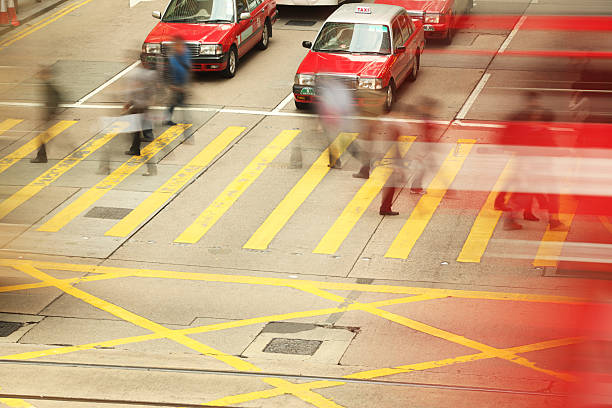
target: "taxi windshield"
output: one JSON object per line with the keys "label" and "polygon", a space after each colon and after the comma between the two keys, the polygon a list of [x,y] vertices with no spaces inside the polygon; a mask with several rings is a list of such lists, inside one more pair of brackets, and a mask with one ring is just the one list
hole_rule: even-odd
{"label": "taxi windshield", "polygon": [[173,22],[194,23],[198,24],[207,23],[230,23],[234,21],[234,0],[172,0],[163,18],[163,22]]}
{"label": "taxi windshield", "polygon": [[350,23],[328,22],[323,27],[313,46],[313,50],[319,52],[358,53],[390,54],[390,40],[388,27],[384,25],[380,25],[357,23]]}

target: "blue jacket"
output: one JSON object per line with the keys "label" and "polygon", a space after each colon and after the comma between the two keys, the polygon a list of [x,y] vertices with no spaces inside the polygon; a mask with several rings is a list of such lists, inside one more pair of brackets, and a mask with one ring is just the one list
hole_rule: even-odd
{"label": "blue jacket", "polygon": [[182,55],[174,54],[169,57],[169,62],[171,78],[172,84],[178,86],[182,86],[186,84],[189,79],[189,75],[191,68],[191,58],[189,52],[185,51]]}

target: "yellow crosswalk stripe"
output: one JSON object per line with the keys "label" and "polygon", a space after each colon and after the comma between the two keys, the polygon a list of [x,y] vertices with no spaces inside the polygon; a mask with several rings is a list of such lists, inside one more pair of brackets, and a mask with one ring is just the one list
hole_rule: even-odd
{"label": "yellow crosswalk stripe", "polygon": [[141,150],[141,156],[133,156],[113,172],[71,203],[41,226],[36,230],[47,232],[57,232],[102,197],[126,178],[137,170],[155,155],[173,141],[187,129],[192,125],[187,124],[179,124],[170,128]]}
{"label": "yellow crosswalk stripe", "polygon": [[494,203],[497,195],[503,188],[509,175],[511,166],[511,158],[500,175],[496,183],[478,214],[469,233],[467,238],[457,259],[457,262],[472,263],[479,263],[482,258],[503,211],[495,210]]}
{"label": "yellow crosswalk stripe", "polygon": [[246,190],[262,173],[267,167],[277,156],[300,132],[300,130],[284,130],[253,159],[249,164],[198,217],[174,242],[185,243],[197,243],[208,231],[229,209],[234,203]]}
{"label": "yellow crosswalk stripe", "polygon": [[61,176],[104,145],[118,134],[128,125],[117,123],[112,130],[107,133],[92,139],[83,145],[24,187],[5,200],[0,205],[0,219],[4,218],[11,212],[22,204],[27,201],[43,189],[55,181]]}
{"label": "yellow crosswalk stripe", "polygon": [[1,122],[0,123],[0,135],[4,134],[4,133],[23,121],[24,120],[18,119],[7,119]]}
{"label": "yellow crosswalk stripe", "polygon": [[[373,200],[379,193],[393,172],[393,168],[382,166],[378,166],[372,172],[369,178],[362,186],[318,244],[313,253],[322,254],[334,254],[340,247],[360,218],[370,205]],[[401,138],[400,153],[403,158],[416,138],[413,136]],[[386,158],[392,157],[394,147],[384,156]]]}
{"label": "yellow crosswalk stripe", "polygon": [[330,170],[329,163],[329,149],[331,148],[340,157],[357,136],[357,133],[341,133],[321,155],[284,198],[242,248],[248,249],[266,249],[270,243],[278,233],[284,226]]}
{"label": "yellow crosswalk stripe", "polygon": [[543,267],[548,266],[552,267],[557,266],[559,258],[563,248],[563,244],[566,240],[571,224],[573,221],[577,207],[576,200],[566,195],[562,195],[560,199],[560,210],[559,217],[560,221],[566,225],[568,229],[559,231],[551,230],[548,226],[540,242],[536,256],[533,265],[537,267]]}
{"label": "yellow crosswalk stripe", "polygon": [[[446,158],[441,167],[428,187],[425,195],[421,197],[408,219],[396,237],[384,257],[390,258],[407,259],[418,239],[421,235],[438,207],[444,195],[457,175],[473,146],[476,140],[468,139],[460,139],[456,148],[451,151]],[[456,151],[461,151],[463,154],[456,156]]]}
{"label": "yellow crosswalk stripe", "polygon": [[[22,159],[40,147],[42,138],[46,132],[41,132],[38,136],[29,141],[13,152],[1,159],[0,160],[0,173],[4,172],[14,164]],[[47,130],[47,141],[49,141],[71,126],[78,122],[76,121],[65,121],[63,120],[54,125]]]}
{"label": "yellow crosswalk stripe", "polygon": [[217,156],[234,140],[247,128],[245,127],[231,126],[226,129],[210,143],[195,157],[165,183],[149,196],[137,207],[105,233],[106,236],[126,237],[152,214],[161,207],[174,195],[192,179],[202,172],[210,163]]}

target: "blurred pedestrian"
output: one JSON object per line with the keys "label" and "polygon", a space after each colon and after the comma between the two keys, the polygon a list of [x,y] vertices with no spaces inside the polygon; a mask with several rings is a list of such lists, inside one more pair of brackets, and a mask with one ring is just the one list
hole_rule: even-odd
{"label": "blurred pedestrian", "polygon": [[433,155],[436,139],[436,129],[434,121],[439,105],[438,101],[429,97],[422,97],[416,110],[420,115],[421,122],[418,140],[419,144],[417,149],[421,151],[416,152],[416,156],[412,161],[412,167],[414,170],[410,191],[413,194],[426,194],[423,184],[423,180],[425,176],[435,171],[436,166]]}
{"label": "blurred pedestrian", "polygon": [[168,66],[169,82],[168,86],[171,92],[171,98],[168,110],[168,118],[165,124],[171,126],[177,125],[172,119],[175,108],[183,106],[186,102],[187,90],[191,75],[192,65],[191,56],[183,38],[179,35],[173,36],[173,45],[172,50],[168,58]]}
{"label": "blurred pedestrian", "polygon": [[[59,103],[61,98],[60,93],[53,82],[54,76],[54,72],[52,67],[45,67],[39,72],[39,77],[43,83],[44,100],[43,117],[48,129],[51,122],[56,118],[59,108]],[[47,163],[47,156],[46,145],[49,140],[49,133],[46,131],[37,136],[39,137],[40,146],[35,158],[30,161],[33,163]]]}

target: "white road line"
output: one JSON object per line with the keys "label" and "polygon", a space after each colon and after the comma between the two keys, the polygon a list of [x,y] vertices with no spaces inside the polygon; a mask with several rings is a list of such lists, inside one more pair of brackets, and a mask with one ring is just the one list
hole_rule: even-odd
{"label": "white road line", "polygon": [[76,102],[76,105],[80,105],[103,90],[104,89],[118,80],[130,71],[140,64],[140,61],[138,60],[120,72],[112,78],[82,98]]}
{"label": "white road line", "polygon": [[292,91],[288,96],[281,101],[273,110],[272,112],[278,112],[286,106],[293,98],[294,96]]}
{"label": "white road line", "polygon": [[502,54],[507,48],[511,42],[518,32],[520,28],[526,19],[526,16],[523,15],[517,22],[515,26],[509,35],[506,39],[502,44],[498,51],[499,54]]}
{"label": "white road line", "polygon": [[522,90],[543,91],[566,92],[571,92],[594,93],[612,93],[612,90],[599,90],[595,89],[595,90],[580,89],[558,88],[549,88],[527,87],[491,87],[488,89],[497,89],[518,90]]}
{"label": "white road line", "polygon": [[490,77],[492,73],[485,73],[477,85],[464,104],[455,118],[460,120],[465,119],[469,111],[486,84]]}

